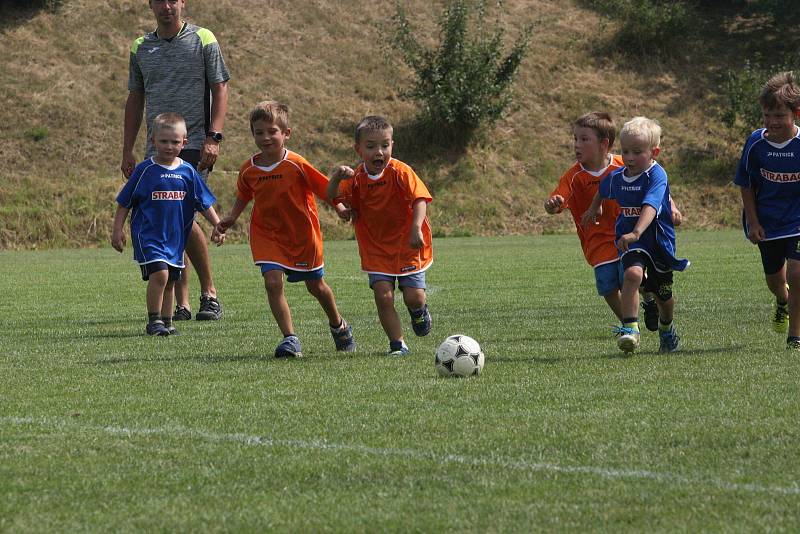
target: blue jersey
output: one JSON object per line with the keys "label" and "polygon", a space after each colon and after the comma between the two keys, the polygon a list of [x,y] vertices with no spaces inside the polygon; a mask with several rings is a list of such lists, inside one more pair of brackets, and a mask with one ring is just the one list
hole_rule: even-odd
{"label": "blue jersey", "polygon": [[[784,143],[776,144],[771,142],[764,136],[766,129],[759,129],[752,133],[746,142],[733,183],[742,187],[752,189],[755,197],[757,215],[766,235],[766,240],[777,239],[800,235],[800,132]],[[745,235],[748,231],[746,221],[743,216]]]}
{"label": "blue jersey", "polygon": [[603,179],[599,187],[600,197],[617,200],[621,210],[616,222],[615,231],[617,241],[623,235],[631,232],[638,221],[643,206],[650,205],[656,210],[656,217],[641,235],[638,241],[630,244],[629,251],[638,251],[648,255],[659,272],[684,271],[689,265],[689,261],[675,257],[675,233],[672,217],[669,186],[666,171],[655,161],[647,170],[634,177],[628,177],[624,175],[625,168],[618,169]]}
{"label": "blue jersey", "polygon": [[175,167],[169,168],[156,163],[151,157],[138,165],[117,197],[118,204],[131,210],[131,242],[134,253],[134,260],[140,264],[162,261],[179,268],[184,268],[183,256],[185,245],[193,223],[195,211],[205,211],[217,201],[196,170],[181,159]]}

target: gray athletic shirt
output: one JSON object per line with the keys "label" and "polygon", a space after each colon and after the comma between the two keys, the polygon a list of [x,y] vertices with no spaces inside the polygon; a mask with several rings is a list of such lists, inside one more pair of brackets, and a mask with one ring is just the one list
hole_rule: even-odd
{"label": "gray athletic shirt", "polygon": [[176,112],[183,116],[187,124],[188,136],[187,149],[201,149],[210,123],[210,84],[226,81],[230,78],[217,40],[210,30],[186,22],[180,33],[169,41],[159,38],[154,31],[135,40],[131,47],[128,86],[129,91],[139,91],[145,93],[147,133],[147,158],[154,153],[151,141],[151,129],[154,117],[163,112]]}

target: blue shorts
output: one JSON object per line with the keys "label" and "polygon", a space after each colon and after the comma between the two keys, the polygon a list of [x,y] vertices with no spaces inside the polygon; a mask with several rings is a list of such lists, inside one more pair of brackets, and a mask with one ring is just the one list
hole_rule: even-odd
{"label": "blue shorts", "polygon": [[394,289],[395,281],[400,288],[406,287],[413,288],[426,289],[426,282],[425,271],[424,271],[409,275],[398,276],[381,274],[369,273],[369,287],[372,288],[375,283],[381,281],[386,281],[391,283]]}
{"label": "blue shorts", "polygon": [[602,296],[608,295],[615,291],[621,289],[623,280],[623,271],[621,262],[617,259],[616,261],[596,266],[594,269],[597,293]]}
{"label": "blue shorts", "polygon": [[149,280],[150,275],[159,271],[168,270],[168,281],[173,282],[178,281],[181,277],[182,269],[168,264],[163,261],[156,261],[144,264],[140,264],[140,267],[142,275],[142,279],[146,281]]}
{"label": "blue shorts", "polygon": [[260,268],[262,275],[268,271],[277,270],[283,271],[287,276],[287,281],[293,283],[295,282],[306,281],[321,279],[324,275],[324,269],[321,267],[317,269],[309,271],[304,271],[294,270],[287,268],[275,263],[262,263],[257,264]]}

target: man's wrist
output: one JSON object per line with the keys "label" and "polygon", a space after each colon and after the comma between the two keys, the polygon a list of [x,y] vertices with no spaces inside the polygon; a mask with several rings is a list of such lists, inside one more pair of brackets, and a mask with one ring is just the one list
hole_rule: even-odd
{"label": "man's wrist", "polygon": [[211,130],[207,132],[206,133],[206,138],[207,140],[211,140],[217,143],[217,144],[221,142],[224,138],[223,132]]}

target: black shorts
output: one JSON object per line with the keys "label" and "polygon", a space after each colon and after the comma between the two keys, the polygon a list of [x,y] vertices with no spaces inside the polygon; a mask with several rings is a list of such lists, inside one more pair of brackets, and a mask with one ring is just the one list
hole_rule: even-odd
{"label": "black shorts", "polygon": [[641,251],[635,249],[627,252],[621,258],[623,269],[637,265],[643,268],[645,275],[643,282],[644,291],[654,293],[662,302],[668,300],[672,297],[673,271],[660,272],[656,269],[649,255]]}
{"label": "black shorts", "polygon": [[169,270],[168,281],[173,282],[178,281],[181,277],[182,273],[182,269],[177,267],[172,266],[162,261],[158,261],[140,265],[142,275],[142,279],[146,281],[149,280],[150,275],[157,272],[165,270]]}
{"label": "black shorts", "polygon": [[[191,165],[196,169],[200,161],[202,154],[202,150],[194,149],[184,149],[180,152],[179,157]],[[209,173],[213,170],[213,166],[210,167],[199,172],[205,181]]]}
{"label": "black shorts", "polygon": [[763,270],[766,275],[774,274],[780,271],[783,267],[787,259],[797,260],[800,261],[800,235],[790,237],[759,242],[758,245],[762,262]]}

